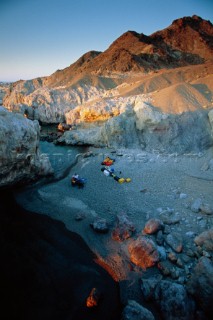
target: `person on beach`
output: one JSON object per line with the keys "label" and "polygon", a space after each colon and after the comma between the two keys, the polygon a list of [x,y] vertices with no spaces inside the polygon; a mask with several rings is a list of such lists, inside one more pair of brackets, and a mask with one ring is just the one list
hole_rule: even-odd
{"label": "person on beach", "polygon": [[79,179],[79,175],[75,173],[72,177],[72,179],[77,180]]}
{"label": "person on beach", "polygon": [[82,188],[84,187],[85,179],[80,178],[78,174],[77,175],[76,173],[72,176],[71,181],[72,186],[79,186],[77,187]]}

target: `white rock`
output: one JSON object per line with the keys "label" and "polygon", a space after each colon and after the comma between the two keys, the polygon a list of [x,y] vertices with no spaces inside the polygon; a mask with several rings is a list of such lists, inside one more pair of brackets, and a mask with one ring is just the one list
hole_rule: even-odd
{"label": "white rock", "polygon": [[1,106],[0,108],[0,171],[1,177],[0,182],[0,186],[6,186],[21,182],[26,182],[47,174],[51,173],[52,169],[48,159],[40,157],[39,148],[39,136],[40,128],[38,122],[29,120],[23,117],[22,115],[9,112]]}
{"label": "white rock", "polygon": [[192,203],[191,208],[191,210],[196,213],[200,211],[200,208],[202,204],[202,200],[199,198],[198,198]]}
{"label": "white rock", "polygon": [[183,193],[180,193],[180,199],[184,199],[187,198],[187,194]]}
{"label": "white rock", "polygon": [[168,117],[168,115],[162,113],[156,110],[156,109],[149,105],[147,103],[140,100],[138,102],[136,99],[136,103],[134,109],[136,116],[136,127],[138,130],[142,130],[148,125],[155,125],[159,123]]}

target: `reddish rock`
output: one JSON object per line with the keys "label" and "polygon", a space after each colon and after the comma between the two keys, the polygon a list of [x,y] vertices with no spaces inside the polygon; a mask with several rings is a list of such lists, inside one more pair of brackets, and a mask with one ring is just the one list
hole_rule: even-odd
{"label": "reddish rock", "polygon": [[213,228],[209,230],[203,232],[194,239],[194,241],[196,244],[197,245],[208,251],[213,251]]}
{"label": "reddish rock", "polygon": [[159,260],[159,255],[155,244],[152,240],[147,237],[143,236],[141,236],[131,243],[128,248],[130,254],[130,258],[133,263],[138,266],[144,269],[154,266]]}
{"label": "reddish rock", "polygon": [[150,219],[150,221],[149,219],[145,225],[143,232],[143,233],[148,234],[153,234],[162,229],[163,229],[163,224],[161,220],[157,219]]}

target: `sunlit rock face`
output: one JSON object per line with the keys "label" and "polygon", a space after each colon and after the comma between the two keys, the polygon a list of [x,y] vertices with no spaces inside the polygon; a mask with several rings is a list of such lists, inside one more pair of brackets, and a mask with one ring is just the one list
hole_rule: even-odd
{"label": "sunlit rock face", "polygon": [[24,183],[45,175],[50,174],[52,171],[48,158],[42,158],[39,152],[39,134],[40,128],[38,122],[29,120],[18,114],[10,113],[2,107],[0,107],[0,187],[9,186],[18,183]]}
{"label": "sunlit rock face", "polygon": [[45,86],[45,79],[40,78],[32,80],[17,82],[4,97],[3,104],[8,110],[18,112],[25,115],[32,120],[38,120],[43,123],[57,123],[65,121],[65,114],[77,106],[99,95],[102,90],[91,86],[82,85],[75,88],[64,87],[62,86],[52,88]]}
{"label": "sunlit rock face", "polygon": [[136,240],[131,242],[128,248],[130,254],[130,258],[133,263],[138,266],[145,270],[150,267],[154,266],[159,260],[159,255],[156,247],[153,241],[147,237],[143,236],[139,236]]}
{"label": "sunlit rock face", "polygon": [[[182,154],[186,152],[199,152],[212,146],[213,140],[210,118],[205,110],[202,111],[198,110],[194,112],[186,112],[179,115],[167,114],[160,112],[141,96],[132,101],[123,100],[123,106],[117,109],[119,115],[110,117],[110,108],[108,111],[108,119],[100,124],[86,126],[84,109],[78,114],[74,115],[76,109],[66,115],[70,123],[75,123],[75,119],[83,124],[75,130],[65,132],[64,136],[60,140],[59,142],[72,145],[89,145],[113,147],[138,148],[151,152],[153,151]],[[102,113],[103,109],[96,109],[96,121]],[[107,112],[104,116],[107,117]]]}

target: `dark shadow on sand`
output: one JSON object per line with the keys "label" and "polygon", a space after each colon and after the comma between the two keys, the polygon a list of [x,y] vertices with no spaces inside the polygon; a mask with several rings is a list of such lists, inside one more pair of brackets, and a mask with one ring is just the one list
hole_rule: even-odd
{"label": "dark shadow on sand", "polygon": [[[109,320],[120,319],[120,314],[121,306],[119,300],[119,291],[118,284],[113,281],[109,274],[94,262],[94,255],[85,243],[80,236],[67,230],[63,223],[54,220],[46,216],[35,214],[36,213],[27,212],[16,204],[11,192],[1,190],[0,197],[0,290],[1,294],[0,305],[0,309],[1,319],[6,320],[20,319],[25,320],[57,320],[70,319],[77,320],[104,319]],[[93,287],[96,287],[102,294],[102,298],[97,308],[92,309],[86,308],[86,299]]]}

